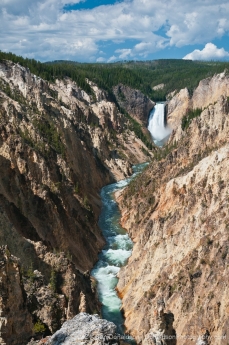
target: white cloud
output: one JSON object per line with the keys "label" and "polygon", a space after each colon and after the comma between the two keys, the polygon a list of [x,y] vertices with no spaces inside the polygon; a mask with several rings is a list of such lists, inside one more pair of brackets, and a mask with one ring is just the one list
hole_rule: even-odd
{"label": "white cloud", "polygon": [[151,33],[147,38],[147,42],[145,40],[141,42],[136,44],[132,49],[118,49],[114,52],[119,54],[119,59],[122,59],[135,58],[136,56],[146,58],[148,55],[153,53],[164,48],[169,45],[169,39],[155,35]]}
{"label": "white cloud", "polygon": [[[157,0],[125,0],[121,2],[117,2],[113,5],[99,6],[93,9],[77,11],[64,12],[63,8],[67,0],[21,0],[19,5],[18,0],[1,0],[0,9],[0,30],[1,34],[0,49],[14,52],[21,55],[35,57],[43,60],[62,59],[87,60],[100,58],[101,43],[107,44],[107,42],[113,43],[113,50],[109,53],[111,57],[115,52],[119,59],[134,58],[144,58],[151,54],[163,49],[169,45],[179,47],[191,44],[204,44],[229,33],[229,0],[197,0],[189,1],[179,0],[161,1],[159,5]],[[119,44],[127,40],[133,42],[131,47],[129,42],[127,47],[120,49],[115,48],[115,44]],[[69,0],[70,4],[80,2],[85,0]],[[164,34],[159,34],[163,26]]]}
{"label": "white cloud", "polygon": [[132,50],[130,49],[118,49],[114,52],[117,53],[121,54],[119,56],[120,59],[128,59],[132,54],[131,55]]}
{"label": "white cloud", "polygon": [[104,57],[100,57],[96,59],[96,62],[106,62],[106,59]]}
{"label": "white cloud", "polygon": [[204,50],[199,50],[197,49],[190,53],[186,55],[183,59],[192,60],[218,60],[229,57],[229,52],[225,51],[225,49],[223,48],[217,48],[217,46],[211,43],[207,43],[203,49]]}
{"label": "white cloud", "polygon": [[113,55],[113,56],[110,57],[107,61],[108,63],[113,62],[118,60],[118,58],[117,57]]}

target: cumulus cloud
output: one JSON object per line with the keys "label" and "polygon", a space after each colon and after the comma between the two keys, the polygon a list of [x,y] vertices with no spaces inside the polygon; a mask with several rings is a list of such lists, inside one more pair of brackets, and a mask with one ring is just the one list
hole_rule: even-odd
{"label": "cumulus cloud", "polygon": [[132,56],[131,52],[133,51],[130,49],[117,49],[115,52],[119,54],[119,58],[122,59],[127,59],[131,56]]}
{"label": "cumulus cloud", "polygon": [[106,62],[106,59],[104,57],[100,57],[96,59],[96,62]]}
{"label": "cumulus cloud", "polygon": [[207,43],[203,49],[204,50],[201,50],[197,49],[190,53],[186,55],[183,59],[192,60],[218,60],[229,57],[229,52],[225,51],[225,49],[223,48],[217,48],[217,46],[211,43]]}
{"label": "cumulus cloud", "polygon": [[[204,0],[185,1],[181,0],[162,0],[159,7],[157,0],[125,0],[116,2],[112,5],[100,6],[91,9],[65,12],[63,5],[81,2],[85,0],[21,0],[19,5],[17,0],[1,0],[0,9],[0,28],[1,34],[0,49],[4,51],[12,51],[18,54],[37,58],[42,60],[67,59],[90,61],[99,59],[103,44],[112,43],[113,51],[108,55],[116,59],[143,58],[167,47],[180,47],[191,44],[204,44],[229,33],[229,29],[229,0]],[[132,46],[124,47],[117,49],[117,43],[133,40]],[[160,28],[164,28],[162,34]]]}
{"label": "cumulus cloud", "polygon": [[113,62],[118,60],[118,57],[114,55],[110,57],[107,61],[108,63]]}

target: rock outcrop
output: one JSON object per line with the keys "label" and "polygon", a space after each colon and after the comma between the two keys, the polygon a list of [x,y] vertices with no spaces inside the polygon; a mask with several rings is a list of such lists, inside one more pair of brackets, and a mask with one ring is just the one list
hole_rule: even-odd
{"label": "rock outcrop", "polygon": [[116,333],[116,327],[113,323],[99,318],[98,315],[90,315],[83,313],[81,313],[65,323],[64,324],[59,331],[54,334],[48,342],[49,345],[67,344],[71,345],[75,344],[90,345],[94,345],[107,344],[107,345],[114,344],[119,344],[118,338],[120,337]]}
{"label": "rock outcrop", "polygon": [[186,113],[187,111],[190,107],[190,97],[189,92],[187,88],[181,90],[177,93],[175,92],[171,93],[169,98],[168,99],[167,122],[172,129],[175,129],[180,126],[181,120]]}
{"label": "rock outcrop", "polygon": [[115,345],[119,345],[121,336],[116,333],[116,326],[111,322],[105,321],[107,320],[100,319],[98,315],[91,315],[84,313],[80,313],[72,319],[64,323],[60,330],[55,333],[51,337],[47,338],[40,342],[34,342],[33,340],[27,345],[39,345],[43,344],[50,345]]}
{"label": "rock outcrop", "polygon": [[[150,164],[141,176],[137,177],[118,198],[122,214],[122,226],[126,228],[135,243],[132,254],[126,266],[119,271],[118,291],[122,299],[122,305],[127,329],[140,344],[155,326],[154,306],[158,298],[163,297],[166,305],[166,315],[170,311],[174,316],[173,326],[176,333],[177,345],[190,345],[197,342],[202,343],[210,341],[216,345],[227,345],[229,337],[228,329],[229,293],[228,278],[229,248],[228,225],[228,198],[229,188],[228,184],[229,148],[228,138],[229,128],[229,107],[227,92],[205,108],[200,115],[192,120],[184,132],[179,125],[173,134],[169,146],[161,151]],[[201,337],[203,328],[211,335],[211,340]],[[213,80],[222,80],[222,76],[215,76]]]}
{"label": "rock outcrop", "polygon": [[208,107],[217,103],[220,97],[224,97],[224,98],[229,96],[229,77],[227,71],[219,74],[214,75],[212,78],[208,78],[200,81],[198,87],[194,90],[193,95],[190,94],[187,88],[183,89],[178,92],[175,91],[168,96],[168,123],[173,129],[177,129],[179,126],[184,115],[186,115],[187,111],[191,109],[195,109],[199,108],[203,110]]}
{"label": "rock outcrop", "polygon": [[[22,265],[24,287],[27,295],[28,305],[34,320],[40,319],[52,333],[58,329],[65,320],[71,318],[78,313],[82,311],[93,313],[99,310],[100,305],[97,299],[90,276],[87,272],[83,274],[77,270],[72,262],[70,257],[66,258],[66,256],[63,252],[55,253],[50,253],[42,243],[40,242],[34,244],[38,259],[42,262],[43,267],[41,267],[43,274],[37,270],[33,271],[30,267],[27,271]],[[35,260],[33,265],[38,266]]]}
{"label": "rock outcrop", "polygon": [[[44,333],[49,334],[53,333],[59,329],[65,320],[71,318],[78,313],[82,311],[92,313],[99,310],[99,303],[90,283],[90,277],[80,273],[68,259],[64,257],[64,253],[55,254],[49,253],[45,247],[40,243],[36,243],[37,251],[39,259],[42,260],[43,265],[47,265],[44,275],[37,270],[33,270],[31,266],[28,270],[21,266],[19,259],[11,255],[9,249],[5,246],[0,247],[1,262],[0,285],[0,301],[1,319],[0,332],[1,336],[0,340],[0,344],[13,345],[26,344],[30,337],[34,335],[39,337],[41,324]],[[32,265],[36,265],[35,261]]]}
{"label": "rock outcrop", "polygon": [[120,84],[113,88],[113,91],[120,106],[125,109],[128,113],[146,126],[147,126],[149,114],[150,112],[153,108],[155,104],[153,101],[152,101],[146,96],[141,92],[138,90],[131,89],[130,87]]}
{"label": "rock outcrop", "polygon": [[[105,166],[98,167],[101,160],[92,150],[92,141],[86,128],[76,120],[80,113],[80,107],[73,104],[74,111],[71,111],[58,103],[51,95],[56,95],[46,82],[31,75],[25,68],[7,62],[1,64],[2,89],[12,97],[7,97],[2,91],[1,114],[1,153],[0,157],[1,175],[1,205],[13,225],[22,236],[33,241],[42,240],[48,247],[65,250],[70,252],[77,267],[83,270],[90,268],[97,257],[97,253],[104,243],[99,229],[95,229],[95,218],[99,211],[98,205],[99,201],[98,192],[100,187],[111,180],[109,173]],[[93,244],[89,241],[85,242],[84,232],[93,237]],[[90,179],[92,173],[94,178]]]}
{"label": "rock outcrop", "polygon": [[33,333],[32,328],[32,318],[27,308],[26,301],[26,295],[24,290],[19,266],[18,259],[11,255],[7,246],[0,247],[0,345],[9,344],[16,345],[25,343]]}
{"label": "rock outcrop", "polygon": [[229,96],[229,78],[228,73],[226,70],[225,72],[218,74],[215,75],[211,78],[209,78],[201,80],[197,88],[194,90],[192,98],[192,105],[193,109],[197,108],[201,108],[203,109],[207,107],[212,104],[216,103],[219,99],[219,98],[223,96],[224,97]]}
{"label": "rock outcrop", "polygon": [[150,330],[146,335],[144,341],[143,339],[142,345],[176,345],[176,333],[173,327],[174,315],[170,312],[166,313],[164,312],[165,306],[164,301],[165,300],[161,299],[157,301],[157,306],[155,309],[154,314],[154,318],[152,322],[153,327]]}

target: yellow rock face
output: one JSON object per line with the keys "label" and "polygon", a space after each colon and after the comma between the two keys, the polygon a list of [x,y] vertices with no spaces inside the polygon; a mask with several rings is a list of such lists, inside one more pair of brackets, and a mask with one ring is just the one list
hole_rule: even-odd
{"label": "yellow rock face", "polygon": [[[183,91],[170,101],[170,110],[173,104],[177,104],[177,109],[184,109],[188,103],[192,101],[193,107],[206,107],[200,116],[192,120],[188,128],[183,132],[178,122],[170,142],[176,142],[175,148],[171,149],[164,159],[153,161],[142,175],[133,182],[121,195],[117,196],[122,213],[122,224],[127,230],[135,242],[132,255],[126,267],[122,268],[119,274],[118,290],[121,296],[127,330],[136,338],[137,343],[149,344],[150,335],[165,334],[166,324],[162,316],[158,321],[155,311],[158,301],[163,299],[165,304],[165,315],[173,313],[174,321],[170,325],[176,332],[177,345],[201,344],[197,337],[209,332],[215,345],[227,344],[229,337],[228,325],[229,289],[228,279],[229,271],[229,218],[228,214],[229,200],[229,186],[228,182],[229,170],[229,107],[227,96],[228,89],[222,88],[220,92],[212,90],[223,81],[227,86],[227,79],[222,75],[214,77],[207,82],[207,90],[203,91],[206,81],[201,83],[189,102],[187,92]],[[213,103],[208,105],[210,98],[206,100],[208,93],[213,95]],[[177,101],[183,92],[184,104]],[[196,94],[198,90],[203,90],[202,96]],[[200,99],[204,99],[203,105]],[[178,120],[174,117],[174,123]]]}

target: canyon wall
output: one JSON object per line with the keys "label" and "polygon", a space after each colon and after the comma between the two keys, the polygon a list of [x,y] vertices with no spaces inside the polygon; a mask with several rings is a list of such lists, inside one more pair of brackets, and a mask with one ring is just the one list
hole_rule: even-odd
{"label": "canyon wall", "polygon": [[126,110],[129,114],[142,123],[147,127],[149,114],[153,107],[156,104],[141,92],[138,90],[136,90],[122,84],[119,84],[113,88],[113,91],[120,106]]}
{"label": "canyon wall", "polygon": [[173,129],[177,129],[181,122],[182,117],[186,114],[189,109],[196,109],[198,108],[203,109],[215,104],[218,101],[220,97],[229,97],[229,77],[226,70],[225,72],[215,75],[211,78],[201,80],[198,86],[191,95],[187,88],[183,89],[178,92],[176,91],[168,95],[168,123]]}
{"label": "canyon wall", "polygon": [[[9,311],[8,300],[2,296],[1,305],[3,322],[0,329],[3,344],[26,344],[30,336],[34,335],[43,329],[45,334],[50,334],[56,331],[66,319],[71,318],[80,311],[92,313],[99,312],[100,307],[95,292],[95,283],[88,273],[96,261],[98,253],[104,245],[104,240],[97,223],[101,205],[99,193],[102,186],[130,175],[132,164],[147,160],[150,154],[146,146],[128,127],[129,120],[118,109],[115,103],[110,101],[106,91],[99,89],[94,83],[88,82],[94,92],[94,96],[89,95],[68,78],[50,83],[30,73],[29,69],[22,67],[18,64],[3,60],[0,64],[0,243],[2,250],[8,253],[7,260],[12,261],[13,267],[9,269],[8,261],[4,261],[4,276],[9,285],[6,295],[12,300],[11,286],[13,275],[17,276],[15,295],[18,301],[13,314]],[[24,319],[27,325],[24,330],[17,325],[18,320]],[[15,256],[17,263],[13,264]],[[22,312],[21,319],[18,314]]]}
{"label": "canyon wall", "polygon": [[[226,345],[229,340],[229,299],[228,272],[229,262],[228,202],[229,188],[228,182],[229,150],[228,136],[229,130],[229,117],[228,78],[224,73],[201,82],[191,98],[184,90],[170,100],[170,121],[176,124],[168,146],[157,153],[142,175],[138,177],[121,193],[116,194],[122,214],[121,224],[128,231],[134,242],[133,252],[127,264],[119,273],[118,293],[122,299],[122,306],[125,317],[125,327],[136,339],[138,344],[174,344],[180,345],[203,344]],[[181,117],[185,115],[187,101],[192,108],[202,108],[201,114],[192,120],[184,131],[181,127]],[[158,302],[164,306],[158,311]]]}
{"label": "canyon wall", "polygon": [[[58,330],[64,322],[80,312],[93,314],[99,312],[100,306],[96,294],[96,283],[90,276],[89,271],[97,260],[97,255],[105,243],[97,223],[101,205],[99,193],[102,186],[131,175],[131,164],[146,161],[151,156],[152,160],[143,173],[130,183],[129,187],[117,194],[122,216],[121,222],[134,241],[133,253],[126,267],[122,268],[119,274],[118,292],[121,297],[126,329],[136,338],[138,344],[175,345],[205,344],[226,345],[229,339],[228,324],[229,303],[228,299],[229,235],[228,201],[229,125],[229,80],[227,74],[223,73],[202,81],[192,95],[185,89],[171,95],[168,104],[168,124],[174,129],[166,148],[150,151],[130,128],[131,119],[111,100],[107,92],[87,79],[95,95],[89,95],[68,78],[50,83],[30,73],[28,69],[8,61],[0,61],[0,308],[0,344],[13,345],[22,345],[27,343],[31,337],[49,336]],[[140,92],[119,84],[113,90],[120,107],[124,109],[141,125],[147,125],[149,112],[155,104]],[[184,129],[181,124],[188,111],[200,108],[200,113],[189,121]],[[89,317],[89,321],[97,323],[97,317]]]}

